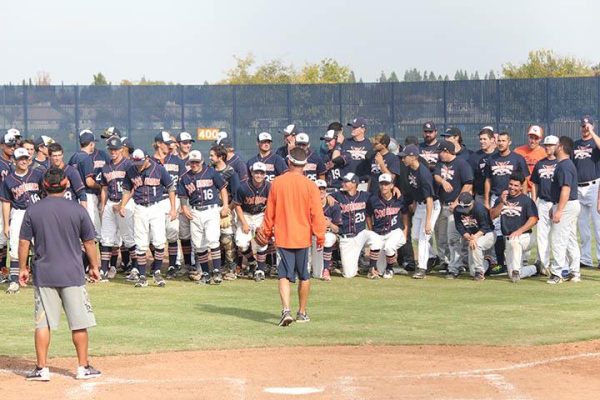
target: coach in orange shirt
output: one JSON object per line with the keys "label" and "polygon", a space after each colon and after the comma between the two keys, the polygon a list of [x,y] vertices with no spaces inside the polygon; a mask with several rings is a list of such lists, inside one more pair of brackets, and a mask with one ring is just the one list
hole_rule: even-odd
{"label": "coach in orange shirt", "polygon": [[526,179],[528,192],[531,192],[532,186],[530,179],[535,164],[546,157],[545,149],[540,144],[544,134],[543,128],[537,125],[530,125],[528,128],[528,143],[517,148],[513,151],[518,154],[524,157],[529,171],[529,175]]}
{"label": "coach in orange shirt", "polygon": [[278,265],[279,291],[283,309],[279,326],[287,326],[294,321],[290,311],[290,282],[295,282],[297,273],[300,281],[298,289],[299,303],[299,310],[296,315],[296,322],[310,322],[306,309],[310,287],[310,275],[308,269],[308,258],[311,245],[312,235],[316,237],[317,247],[322,248],[325,240],[326,224],[321,203],[319,191],[315,183],[303,175],[303,169],[307,161],[307,154],[304,149],[296,147],[291,149],[287,158],[289,170],[272,181],[266,207],[264,221],[262,227],[258,230],[256,240],[265,243],[274,235],[277,248],[281,259]]}

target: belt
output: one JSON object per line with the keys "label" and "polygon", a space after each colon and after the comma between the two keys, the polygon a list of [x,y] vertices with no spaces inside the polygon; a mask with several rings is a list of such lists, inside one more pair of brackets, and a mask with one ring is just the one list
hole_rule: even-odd
{"label": "belt", "polygon": [[153,205],[157,204],[161,201],[154,201],[156,202],[142,203],[135,203],[138,205],[145,207],[149,207]]}
{"label": "belt", "polygon": [[218,207],[218,205],[216,204],[210,204],[212,205],[200,206],[194,205],[190,205],[191,208],[198,211],[204,211],[213,208]]}
{"label": "belt", "polygon": [[578,187],[586,187],[594,184],[598,181],[597,180],[593,180],[591,181],[580,183],[578,183]]}
{"label": "belt", "polygon": [[348,233],[350,234],[342,234],[338,236],[343,239],[348,238],[352,238],[356,236],[356,234],[352,233]]}

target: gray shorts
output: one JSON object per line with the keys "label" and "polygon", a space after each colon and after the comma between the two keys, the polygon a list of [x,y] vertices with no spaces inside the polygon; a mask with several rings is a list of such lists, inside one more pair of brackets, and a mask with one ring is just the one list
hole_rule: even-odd
{"label": "gray shorts", "polygon": [[34,294],[35,310],[34,314],[36,329],[47,328],[54,330],[58,329],[60,320],[61,310],[64,309],[70,329],[71,331],[85,329],[96,325],[96,321],[86,288],[83,285],[78,287],[66,287],[62,288],[46,287],[34,287]]}

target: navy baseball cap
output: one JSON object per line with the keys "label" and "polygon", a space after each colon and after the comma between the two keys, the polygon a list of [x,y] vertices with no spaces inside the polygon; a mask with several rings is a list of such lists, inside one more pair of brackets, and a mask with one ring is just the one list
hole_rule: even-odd
{"label": "navy baseball cap", "polygon": [[359,178],[357,175],[351,172],[348,173],[342,177],[343,182],[351,182],[357,184],[359,184],[360,183]]}
{"label": "navy baseball cap", "polygon": [[451,127],[447,129],[440,135],[443,137],[450,137],[457,136],[462,137],[462,133],[460,129],[456,127]]}
{"label": "navy baseball cap", "polygon": [[118,137],[111,137],[107,142],[107,148],[110,150],[118,150],[122,148],[123,146],[123,144],[120,138]]}
{"label": "navy baseball cap", "polygon": [[43,135],[38,136],[40,137],[35,138],[34,143],[35,146],[38,147],[44,145],[42,146],[47,146],[56,142],[51,137]]}
{"label": "navy baseball cap", "polygon": [[101,134],[101,138],[107,139],[114,136],[120,137],[121,135],[121,133],[119,129],[113,126],[112,126],[108,128]]}
{"label": "navy baseball cap", "polygon": [[465,213],[467,212],[469,207],[471,207],[474,203],[474,199],[471,193],[465,192],[461,192],[457,199],[457,205],[455,208],[456,211],[460,213]]}
{"label": "navy baseball cap", "polygon": [[119,140],[121,140],[123,146],[128,148],[131,151],[133,151],[135,147],[134,146],[131,140],[127,137],[123,137]]}
{"label": "navy baseball cap", "polygon": [[456,150],[456,148],[454,144],[448,141],[444,141],[439,144],[437,149],[436,150],[437,153],[441,153],[443,151],[448,151],[449,153],[454,155]]}
{"label": "navy baseball cap", "polygon": [[587,115],[583,117],[580,124],[582,128],[583,127],[588,123],[592,125],[594,124],[594,123],[593,119],[589,116]]}
{"label": "navy baseball cap", "polygon": [[354,129],[367,126],[367,122],[365,118],[361,117],[356,117],[358,118],[354,118],[353,121],[348,123],[347,125],[352,127]]}
{"label": "navy baseball cap", "polygon": [[422,129],[423,131],[428,132],[436,131],[436,127],[435,123],[431,121],[428,121],[423,124]]}
{"label": "navy baseball cap", "polygon": [[225,147],[226,148],[233,148],[233,144],[232,140],[228,138],[225,138],[219,141],[221,142],[217,143]]}
{"label": "navy baseball cap", "polygon": [[400,157],[411,156],[418,156],[419,154],[419,148],[415,145],[407,145],[399,154]]}
{"label": "navy baseball cap", "polygon": [[190,133],[183,131],[185,132],[180,132],[177,137],[177,142],[185,142],[183,141],[195,142],[195,141]]}
{"label": "navy baseball cap", "polygon": [[83,129],[79,134],[79,139],[80,143],[98,142],[98,141],[92,131],[88,129]]}
{"label": "navy baseball cap", "polygon": [[155,137],[155,142],[161,142],[166,144],[169,145],[173,144],[174,142],[171,137],[170,133],[166,131],[160,131]]}

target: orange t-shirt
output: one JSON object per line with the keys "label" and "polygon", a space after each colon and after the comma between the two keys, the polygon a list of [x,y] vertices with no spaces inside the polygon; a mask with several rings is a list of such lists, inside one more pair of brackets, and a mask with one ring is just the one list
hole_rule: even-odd
{"label": "orange t-shirt", "polygon": [[524,157],[526,163],[529,171],[530,176],[527,179],[528,188],[531,189],[532,185],[530,178],[534,168],[535,164],[546,157],[546,153],[545,149],[541,146],[539,146],[532,150],[527,144],[519,147],[514,150],[514,152]]}
{"label": "orange t-shirt", "polygon": [[319,191],[315,183],[300,173],[288,171],[274,179],[271,183],[271,188],[268,196],[264,220],[262,228],[265,234],[270,237],[274,234],[276,247],[294,249],[309,248],[312,243],[312,235],[316,236],[318,242],[323,242],[326,229],[326,222],[323,212]]}

